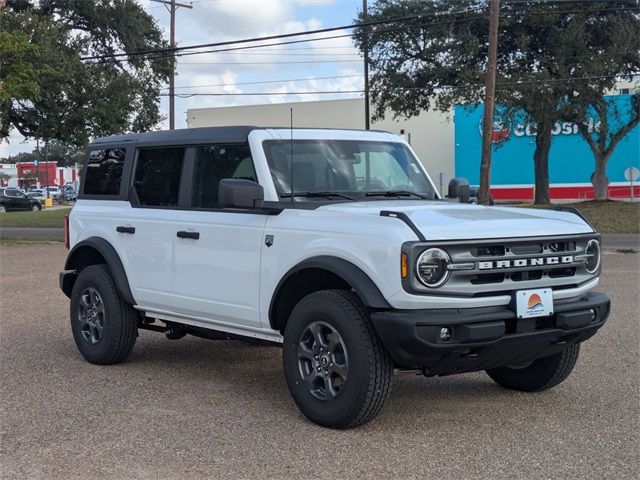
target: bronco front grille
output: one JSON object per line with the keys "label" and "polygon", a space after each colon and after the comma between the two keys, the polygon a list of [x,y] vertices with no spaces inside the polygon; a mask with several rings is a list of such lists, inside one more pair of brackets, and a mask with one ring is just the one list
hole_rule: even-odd
{"label": "bronco front grille", "polygon": [[431,294],[478,296],[503,293],[508,291],[544,287],[561,288],[565,286],[580,284],[591,279],[593,275],[587,272],[583,261],[574,259],[585,253],[587,241],[598,236],[594,233],[568,237],[540,237],[534,238],[453,242],[409,242],[402,248],[414,259],[426,248],[436,246],[447,251],[453,264],[460,267],[451,271],[450,277],[445,285],[437,289],[427,289],[418,282],[411,271],[411,289]]}

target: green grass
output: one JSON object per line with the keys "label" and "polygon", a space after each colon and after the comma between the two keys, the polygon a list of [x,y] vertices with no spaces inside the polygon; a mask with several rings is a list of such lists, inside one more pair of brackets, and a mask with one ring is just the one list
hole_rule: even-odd
{"label": "green grass", "polygon": [[[599,233],[614,233],[635,234],[640,233],[640,203],[635,203],[607,200],[609,201],[590,201],[567,204],[561,206],[575,208],[583,214]],[[546,205],[539,208],[552,208],[559,205]]]}
{"label": "green grass", "polygon": [[10,238],[0,237],[0,246],[22,246],[27,245],[50,244],[60,244],[64,241],[62,239],[54,238]]}
{"label": "green grass", "polygon": [[8,212],[0,215],[0,228],[5,227],[17,227],[40,228],[64,228],[64,218],[71,210],[66,208],[64,209],[48,210],[44,210],[37,212]]}

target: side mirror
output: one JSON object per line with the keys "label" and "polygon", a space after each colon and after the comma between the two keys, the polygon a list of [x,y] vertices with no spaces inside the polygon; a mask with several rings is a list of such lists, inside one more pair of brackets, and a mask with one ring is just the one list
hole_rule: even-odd
{"label": "side mirror", "polygon": [[459,202],[464,203],[468,203],[470,194],[470,189],[468,179],[457,177],[450,180],[448,187],[448,198],[453,199],[458,199]]}
{"label": "side mirror", "polygon": [[264,194],[263,187],[252,181],[244,179],[223,179],[219,181],[218,199],[220,208],[252,209],[261,207],[264,199]]}

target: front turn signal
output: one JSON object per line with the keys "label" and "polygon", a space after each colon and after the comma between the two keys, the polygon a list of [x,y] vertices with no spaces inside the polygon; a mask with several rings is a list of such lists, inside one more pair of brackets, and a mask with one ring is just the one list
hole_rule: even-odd
{"label": "front turn signal", "polygon": [[404,252],[401,255],[401,278],[405,279],[408,275],[408,263],[407,256]]}

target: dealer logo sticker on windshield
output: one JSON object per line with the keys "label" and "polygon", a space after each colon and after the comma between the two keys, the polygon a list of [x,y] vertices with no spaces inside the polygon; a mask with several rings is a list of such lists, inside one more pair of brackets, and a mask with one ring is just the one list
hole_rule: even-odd
{"label": "dealer logo sticker on windshield", "polygon": [[518,291],[516,294],[516,300],[517,314],[518,318],[527,318],[548,316],[553,314],[553,298],[551,289],[537,289],[535,290]]}

